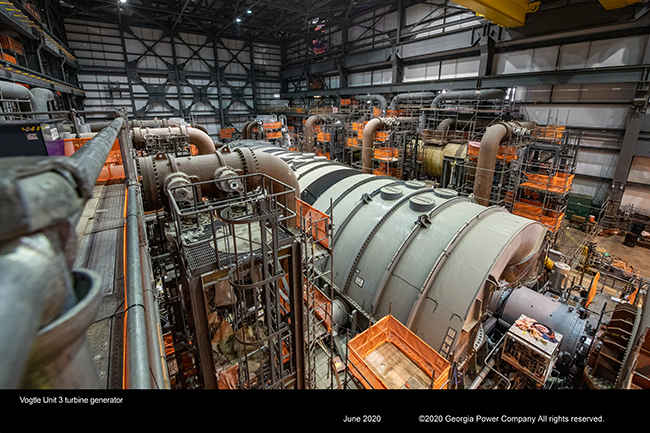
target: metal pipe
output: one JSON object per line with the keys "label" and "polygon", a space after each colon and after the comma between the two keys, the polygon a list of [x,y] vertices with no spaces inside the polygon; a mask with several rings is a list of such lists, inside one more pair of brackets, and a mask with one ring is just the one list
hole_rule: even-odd
{"label": "metal pipe", "polygon": [[365,95],[357,96],[356,99],[358,100],[370,102],[374,101],[379,103],[381,111],[380,117],[386,116],[387,102],[385,98],[381,95],[377,94],[369,94]]}
{"label": "metal pipe", "polygon": [[410,121],[417,121],[419,118],[409,117],[383,117],[381,118],[374,118],[367,122],[363,130],[362,141],[362,171],[366,174],[372,174],[373,172],[372,164],[374,140],[376,131],[384,125],[389,125],[401,122]]}
{"label": "metal pipe", "polygon": [[501,122],[489,127],[483,136],[481,142],[478,159],[473,193],[478,204],[485,206],[489,205],[493,179],[499,145],[505,138],[510,138],[517,128],[525,128],[530,129],[534,127],[536,123],[530,122]]}
{"label": "metal pipe", "polygon": [[432,92],[417,92],[413,93],[406,93],[398,94],[391,99],[390,108],[391,110],[395,110],[401,101],[410,99],[417,100],[431,100],[435,98],[436,94]]}
{"label": "metal pipe", "polygon": [[27,362],[33,347],[34,340],[39,329],[60,315],[64,308],[68,294],[72,287],[67,265],[62,255],[58,253],[60,246],[48,236],[43,233],[36,233],[2,245],[0,249],[0,275],[2,275],[2,302],[0,302],[0,317],[3,324],[0,328],[0,345],[3,353],[0,357],[0,389],[10,389],[18,387],[27,368]]}
{"label": "metal pipe", "polygon": [[[146,317],[147,323],[147,340],[149,344],[149,363],[151,367],[151,374],[154,381],[154,388],[159,389],[170,389],[169,377],[166,362],[163,339],[160,324],[160,317],[158,305],[156,299],[155,283],[151,274],[151,259],[146,245],[140,246],[140,255],[142,272],[144,300],[144,308],[147,313]],[[142,218],[140,218],[140,229],[144,230]],[[142,214],[142,209],[140,208],[140,214]]]}
{"label": "metal pipe", "polygon": [[308,153],[314,153],[314,140],[313,127],[316,122],[322,121],[322,116],[318,115],[312,115],[307,119],[305,123],[304,130],[305,142],[304,151]]}
{"label": "metal pipe", "polygon": [[[90,141],[72,157],[30,158],[5,158],[0,163],[4,166],[0,171],[0,219],[4,222],[0,232],[0,273],[3,277],[3,300],[0,304],[0,317],[4,326],[0,327],[0,343],[4,353],[0,360],[0,388],[11,388],[18,385],[27,369],[42,365],[41,361],[29,366],[25,365],[29,357],[40,355],[33,351],[37,332],[52,324],[66,313],[73,312],[83,300],[75,294],[71,269],[76,253],[75,226],[98,177],[123,120],[120,118]],[[69,344],[80,344],[78,339]]]}
{"label": "metal pipe", "polygon": [[185,126],[176,126],[178,127],[156,128],[139,128],[137,127],[132,129],[133,136],[133,140],[137,146],[142,146],[145,141],[145,135],[165,136],[171,133],[182,134],[187,134],[189,137],[189,143],[193,145],[197,148],[199,154],[202,155],[213,153],[216,149],[213,141],[208,134],[199,129]]}
{"label": "metal pipe", "polygon": [[248,131],[247,129],[249,125],[252,121],[247,121],[242,127],[241,134],[241,138],[244,139],[250,139],[250,137],[248,135]]}
{"label": "metal pipe", "polygon": [[112,121],[110,125],[105,128],[96,135],[83,146],[70,156],[70,159],[76,162],[79,169],[83,174],[86,181],[85,186],[88,196],[92,195],[92,190],[97,180],[106,161],[115,140],[124,122],[124,118],[118,117]]}
{"label": "metal pipe", "polygon": [[248,138],[249,139],[253,139],[253,128],[257,125],[257,121],[253,120],[246,126],[246,135]]}
{"label": "metal pipe", "polygon": [[[201,155],[190,157],[179,157],[167,156],[168,164],[158,164],[154,167],[155,160],[149,157],[139,159],[142,177],[142,184],[146,186],[146,197],[150,197],[145,210],[159,209],[163,205],[165,198],[158,195],[158,189],[169,175],[180,172],[200,182],[214,180],[217,169],[224,167],[229,167],[235,170],[242,170],[244,174],[263,173],[286,185],[295,189],[295,197],[289,197],[286,204],[287,210],[296,213],[296,203],[295,198],[300,198],[300,189],[295,172],[278,156],[262,151],[242,147],[237,151],[230,151],[227,147],[224,151],[220,150],[210,155]],[[236,141],[231,143],[233,148],[237,148],[240,142]],[[260,142],[251,141],[251,144]]]}
{"label": "metal pipe", "polygon": [[150,371],[145,304],[140,256],[140,239],[137,202],[139,193],[137,183],[132,181],[127,187],[126,204],[126,217],[124,243],[125,241],[125,255],[124,259],[125,273],[125,356],[123,380],[124,389],[151,389]]}
{"label": "metal pipe", "polygon": [[433,100],[431,104],[431,108],[436,108],[441,101],[452,100],[477,100],[500,99],[505,98],[505,91],[502,89],[479,89],[475,90],[453,91],[438,94]]}
{"label": "metal pipe", "polygon": [[375,134],[378,129],[384,125],[383,118],[372,118],[365,126],[363,130],[362,141],[362,169],[363,173],[370,174],[373,172],[372,165],[373,149]]}

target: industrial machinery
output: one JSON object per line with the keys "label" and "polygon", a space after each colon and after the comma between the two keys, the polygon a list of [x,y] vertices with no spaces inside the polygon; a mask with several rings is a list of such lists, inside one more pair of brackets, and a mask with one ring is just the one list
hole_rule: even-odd
{"label": "industrial machinery", "polygon": [[[492,145],[483,146],[476,163],[492,176],[477,175],[471,197],[421,180],[374,172],[370,145],[363,146],[359,168],[332,157],[342,145],[349,122],[325,122],[336,142],[329,155],[294,151],[279,142],[246,139],[215,144],[203,130],[178,123],[155,124],[129,123],[121,117],[110,124],[91,126],[100,130],[70,157],[38,163],[45,173],[25,171],[38,177],[67,170],[84,192],[91,188],[117,137],[123,157],[126,200],[124,249],[127,301],[124,379],[126,388],[152,388],[151,376],[172,388],[296,389],[351,386],[368,387],[353,374],[324,383],[316,372],[317,354],[324,354],[333,377],[339,373],[333,359],[347,361],[348,335],[361,335],[377,326],[398,330],[438,361],[430,381],[438,388],[571,388],[602,383],[596,377],[620,387],[640,380],[633,373],[646,340],[635,335],[645,321],[637,305],[611,312],[593,299],[597,278],[588,289],[570,282],[570,266],[558,260],[549,262],[550,231],[542,221],[526,218],[489,203],[502,137],[532,133],[525,122],[496,122],[487,137],[495,135]],[[402,125],[423,125],[422,104],[415,116],[375,117],[364,126],[389,127],[394,138],[407,133]],[[50,226],[34,212],[33,230],[4,226],[6,244]],[[3,175],[4,197],[25,184],[23,171],[14,169]],[[310,117],[306,123],[305,150],[315,150],[319,139],[313,128],[323,117]],[[41,369],[28,367],[22,381],[24,386],[36,386]],[[64,287],[76,286],[80,275],[63,272]],[[31,216],[34,206],[28,199],[14,209],[3,205],[4,213],[24,208]],[[0,257],[0,267],[9,262],[21,251],[14,249]],[[263,130],[263,122],[249,122],[244,131]],[[425,387],[426,376],[401,384]],[[84,202],[75,196],[75,211],[61,220],[74,217]],[[628,333],[625,341],[611,339],[612,331]],[[413,94],[386,109],[398,110]],[[419,144],[418,129],[407,139]],[[2,377],[9,377],[10,365],[3,365]],[[35,337],[38,330],[34,324],[27,339]],[[15,377],[6,387],[20,386]],[[613,364],[611,350],[620,349]],[[20,221],[7,214],[3,221]],[[40,326],[54,318],[47,314]],[[429,107],[440,107],[433,97]]]}

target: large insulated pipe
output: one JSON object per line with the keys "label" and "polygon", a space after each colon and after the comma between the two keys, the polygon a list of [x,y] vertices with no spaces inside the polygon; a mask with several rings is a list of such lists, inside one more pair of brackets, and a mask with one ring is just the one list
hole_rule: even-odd
{"label": "large insulated pipe", "polygon": [[[254,140],[243,140],[229,143],[235,149],[231,152],[228,146],[209,155],[199,155],[191,157],[175,157],[168,155],[164,160],[150,157],[140,158],[139,163],[142,175],[142,182],[145,199],[145,211],[160,209],[166,202],[166,196],[164,190],[164,182],[176,173],[181,173],[196,182],[215,181],[218,170],[223,167],[228,167],[235,171],[246,175],[249,174],[262,173],[267,175],[295,190],[295,194],[287,198],[287,203],[284,203],[291,212],[296,212],[296,203],[295,199],[300,197],[300,189],[295,173],[289,169],[286,163],[276,155],[251,149],[245,147],[237,148],[241,143],[260,143]],[[209,190],[209,185],[203,185],[201,191],[207,194],[214,192]],[[212,186],[216,192],[216,184]],[[283,192],[278,190],[273,193]]]}
{"label": "large insulated pipe", "polygon": [[[32,108],[34,112],[45,112],[49,111],[49,102],[54,100],[54,94],[51,90],[47,89],[39,88],[34,88],[30,90],[33,96],[33,104]],[[46,119],[50,117],[47,115],[37,115],[36,118],[39,119]]]}
{"label": "large insulated pipe", "polygon": [[304,132],[305,142],[304,151],[308,153],[314,153],[314,125],[318,122],[323,120],[322,116],[318,115],[312,115],[306,120],[304,128]]}
{"label": "large insulated pipe", "polygon": [[377,94],[367,94],[365,95],[360,95],[355,98],[359,101],[376,102],[379,104],[381,111],[381,116],[385,116],[387,108],[387,101],[383,95]]}
{"label": "large insulated pipe", "polygon": [[367,122],[363,130],[362,139],[362,171],[369,174],[373,172],[372,162],[374,141],[376,132],[385,125],[393,125],[400,122],[417,121],[419,118],[407,117],[381,117],[377,118],[374,118]]}
{"label": "large insulated pipe", "polygon": [[413,93],[404,93],[398,94],[394,96],[390,103],[390,110],[396,110],[400,102],[407,100],[419,101],[423,103],[425,101],[429,101],[435,98],[436,94],[432,92],[417,92]]}
{"label": "large insulated pipe", "polygon": [[439,93],[433,100],[431,104],[431,108],[437,108],[439,103],[443,101],[456,100],[478,100],[501,99],[505,98],[505,91],[502,89],[478,89],[476,90],[452,91]]}
{"label": "large insulated pipe", "polygon": [[178,127],[156,128],[143,128],[137,127],[132,129],[133,143],[138,147],[143,146],[147,136],[151,135],[164,137],[169,134],[184,134],[188,135],[190,144],[194,145],[197,149],[199,154],[202,155],[213,153],[216,148],[214,143],[210,136],[200,129],[184,126],[176,126]]}
{"label": "large insulated pipe", "polygon": [[247,129],[250,123],[254,121],[248,121],[242,126],[241,133],[241,138],[244,139],[249,139],[252,138],[248,136],[248,131]]}
{"label": "large insulated pipe", "polygon": [[493,179],[499,145],[504,140],[512,137],[513,133],[521,128],[531,129],[536,125],[531,122],[500,122],[489,127],[484,134],[481,140],[475,178],[474,188],[473,193],[478,204],[485,206],[489,205],[492,188]]}

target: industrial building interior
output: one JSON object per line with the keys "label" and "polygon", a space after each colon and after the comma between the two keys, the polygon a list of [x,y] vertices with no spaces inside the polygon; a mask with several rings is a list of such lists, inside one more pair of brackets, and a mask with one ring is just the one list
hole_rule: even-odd
{"label": "industrial building interior", "polygon": [[330,0],[237,0],[13,0],[0,2],[0,130],[1,335],[0,388],[80,390],[291,390],[590,390],[650,388],[650,321],[645,306],[650,280],[650,116],[646,113],[650,92],[650,0]]}

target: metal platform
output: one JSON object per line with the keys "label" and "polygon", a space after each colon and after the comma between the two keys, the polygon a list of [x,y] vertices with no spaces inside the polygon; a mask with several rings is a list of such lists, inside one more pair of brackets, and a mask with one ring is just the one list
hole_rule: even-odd
{"label": "metal platform", "polygon": [[121,389],[123,372],[123,327],[124,297],[123,255],[125,186],[121,183],[100,183],[95,186],[92,199],[87,203],[77,228],[79,240],[79,250],[74,266],[78,268],[84,268],[96,271],[101,276],[102,300],[97,317],[87,332],[88,337],[101,386],[106,389]]}

